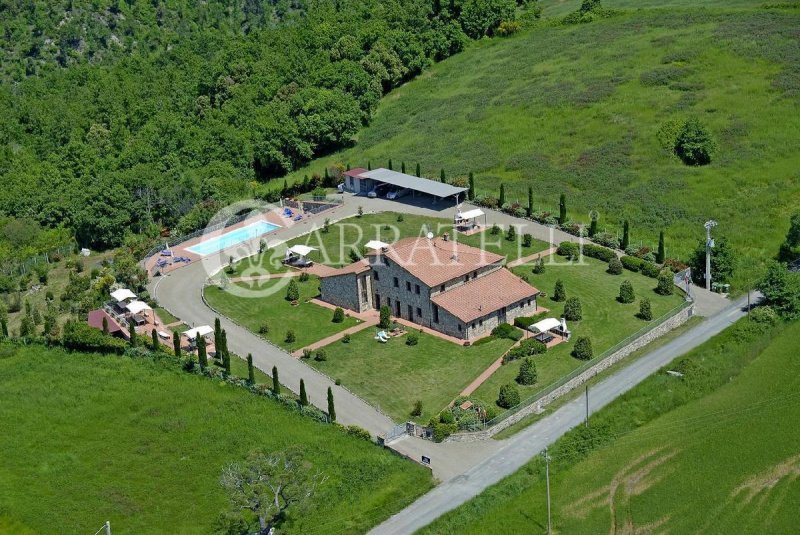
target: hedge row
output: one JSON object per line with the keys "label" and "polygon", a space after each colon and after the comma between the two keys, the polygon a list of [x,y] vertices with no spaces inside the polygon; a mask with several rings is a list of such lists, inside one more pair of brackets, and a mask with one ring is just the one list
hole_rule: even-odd
{"label": "hedge row", "polygon": [[[584,243],[582,250],[583,254],[592,258],[595,258],[604,262],[608,262],[616,256],[616,252],[611,249],[590,243]],[[578,243],[570,242],[563,242],[558,246],[557,253],[561,256],[567,257],[574,259],[578,257],[581,251],[581,247]]]}
{"label": "hedge row", "polygon": [[545,344],[535,339],[527,339],[518,346],[513,348],[503,356],[503,363],[505,364],[512,361],[531,356],[544,353],[548,350]]}
{"label": "hedge row", "polygon": [[642,273],[642,274],[651,278],[657,278],[662,269],[659,265],[656,264],[637,257],[625,255],[620,259],[624,268],[629,270],[629,271]]}

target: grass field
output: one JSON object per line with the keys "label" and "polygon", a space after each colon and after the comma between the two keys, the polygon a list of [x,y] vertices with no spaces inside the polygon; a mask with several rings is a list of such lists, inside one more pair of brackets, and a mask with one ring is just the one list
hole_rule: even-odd
{"label": "grass field", "polygon": [[108,519],[115,534],[210,533],[218,513],[227,508],[227,499],[219,483],[221,469],[229,462],[241,460],[258,447],[273,452],[299,443],[308,459],[329,476],[309,510],[300,515],[291,515],[282,533],[360,533],[405,505],[432,486],[428,470],[328,426],[311,420],[243,390],[179,371],[170,363],[74,353],[34,346],[13,349],[7,345],[0,346],[0,426],[0,446],[4,452],[0,465],[0,533],[93,533]]}
{"label": "grass field", "polygon": [[[642,532],[699,533],[790,533],[796,530],[796,513],[800,504],[800,438],[791,424],[800,417],[800,362],[796,357],[796,341],[800,335],[800,324],[796,323],[777,335],[748,336],[747,319],[690,353],[686,359],[667,368],[684,370],[683,379],[661,372],[592,417],[591,429],[578,428],[553,446],[552,486],[554,530],[561,533]],[[423,533],[545,533],[546,511],[542,464],[539,459],[427,528]]]}
{"label": "grass field", "polygon": [[[270,330],[264,336],[274,343],[289,350],[298,349],[357,324],[358,320],[347,316],[342,323],[332,323],[333,312],[327,308],[305,301],[319,295],[319,279],[311,276],[308,281],[298,283],[300,294],[299,304],[295,306],[285,299],[286,291],[285,286],[272,294],[261,297],[240,296],[217,286],[206,286],[204,293],[205,297],[210,305],[220,313],[234,320],[256,334],[265,322]],[[259,283],[243,283],[234,283],[242,288],[257,290]],[[291,343],[285,341],[287,331],[291,329],[296,334],[296,341]]]}
{"label": "grass field", "polygon": [[[566,193],[570,218],[588,223],[590,209],[600,212],[600,228],[619,233],[622,219],[631,220],[633,243],[655,244],[660,229],[666,229],[667,255],[686,258],[703,234],[702,223],[711,217],[719,221],[718,234],[728,236],[736,248],[759,259],[774,255],[788,227],[788,214],[800,201],[800,116],[797,97],[800,92],[800,50],[796,45],[800,16],[798,9],[686,9],[680,10],[638,10],[588,24],[572,26],[538,25],[511,38],[480,41],[384,98],[371,125],[362,130],[354,147],[318,160],[291,176],[292,180],[337,162],[378,167],[390,159],[421,165],[424,176],[437,177],[441,167],[453,178],[475,171],[478,194],[497,195],[500,182],[506,183],[506,199],[526,202],[528,185],[534,188],[536,209],[557,210],[559,193]],[[663,124],[695,115],[708,125],[720,148],[710,166],[688,168],[660,144],[657,134]],[[620,7],[631,7],[640,3],[620,0]],[[738,7],[754,4],[736,1]],[[749,277],[740,273],[738,283]]]}
{"label": "grass field", "polygon": [[[333,378],[342,379],[342,384],[382,410],[398,422],[410,419],[424,423],[448,405],[464,388],[512,345],[511,340],[497,340],[466,348],[421,332],[417,346],[405,345],[405,337],[400,337],[383,344],[374,339],[376,329],[367,329],[352,336],[350,343],[336,342],[326,347],[327,360],[322,362],[311,360],[307,362]],[[411,418],[410,413],[415,400],[421,400],[423,407],[423,415]]]}
{"label": "grass field", "polygon": [[[649,9],[660,8],[684,8],[688,7],[711,8],[751,8],[763,6],[764,2],[760,0],[634,0],[603,0],[602,4],[605,8],[617,10]],[[540,0],[539,4],[543,7],[542,17],[546,18],[561,17],[579,9],[582,0]]]}
{"label": "grass field", "polygon": [[[589,336],[596,356],[646,326],[645,322],[635,317],[639,310],[639,300],[646,296],[651,300],[653,315],[656,319],[680,305],[683,299],[682,295],[660,296],[654,292],[655,280],[626,270],[622,275],[611,275],[606,273],[607,264],[591,258],[584,258],[585,265],[569,265],[564,263],[547,265],[545,273],[534,275],[529,264],[512,269],[518,275],[527,276],[531,284],[549,296],[538,300],[538,305],[551,310],[545,317],[561,318],[564,302],[556,302],[551,299],[556,280],[562,279],[568,297],[577,297],[581,300],[583,319],[578,322],[568,322],[568,326],[574,335],[571,341],[557,345],[544,354],[535,357],[539,381],[533,386],[519,386],[522,399],[530,396],[572,371],[584,363],[570,356],[576,337]],[[514,361],[503,366],[475,391],[474,396],[489,402],[496,401],[501,385],[515,381],[521,361]],[[616,301],[621,281],[628,279],[634,287],[637,301],[629,304],[622,304]],[[553,256],[553,262],[564,262],[564,258]]]}

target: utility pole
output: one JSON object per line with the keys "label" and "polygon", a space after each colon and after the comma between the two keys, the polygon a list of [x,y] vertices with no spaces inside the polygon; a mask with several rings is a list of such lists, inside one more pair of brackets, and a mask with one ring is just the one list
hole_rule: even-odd
{"label": "utility pole", "polygon": [[551,508],[550,485],[549,470],[550,458],[547,452],[547,448],[546,446],[543,453],[546,464],[546,480],[547,502],[547,533],[550,534],[552,533],[551,515]]}
{"label": "utility pole", "polygon": [[709,220],[703,224],[706,231],[706,264],[705,275],[706,289],[711,291],[711,250],[715,247],[714,241],[711,236],[711,229],[718,225],[715,220]]}
{"label": "utility pole", "polygon": [[585,425],[588,429],[589,425],[589,399],[588,384],[586,385],[585,394],[585,408],[586,412]]}

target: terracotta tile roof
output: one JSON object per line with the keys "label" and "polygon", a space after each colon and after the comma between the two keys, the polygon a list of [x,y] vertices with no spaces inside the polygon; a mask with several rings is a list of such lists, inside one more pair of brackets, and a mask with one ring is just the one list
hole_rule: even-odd
{"label": "terracotta tile roof", "polygon": [[368,170],[364,168],[355,168],[350,170],[343,173],[344,176],[359,177],[363,173],[367,172]]}
{"label": "terracotta tile roof", "polygon": [[103,330],[103,318],[106,318],[108,323],[109,333],[112,334],[118,331],[122,331],[123,329],[117,321],[103,309],[98,309],[88,312],[88,325],[95,328]]}
{"label": "terracotta tile roof", "polygon": [[322,278],[338,276],[349,274],[359,274],[370,270],[369,262],[365,259],[361,259],[361,260],[323,274],[318,275]]}
{"label": "terracotta tile roof", "polygon": [[461,277],[478,269],[493,264],[499,264],[504,260],[503,256],[477,248],[453,241],[446,241],[440,238],[430,240],[426,238],[406,238],[394,243],[386,252],[378,250],[369,252],[368,256],[383,256],[395,262],[428,286],[433,287],[454,279]]}
{"label": "terracotta tile roof", "polygon": [[489,274],[477,278],[457,287],[434,296],[431,300],[438,306],[465,322],[470,322],[487,315],[504,307],[525,299],[532,298],[540,292],[504,267]]}

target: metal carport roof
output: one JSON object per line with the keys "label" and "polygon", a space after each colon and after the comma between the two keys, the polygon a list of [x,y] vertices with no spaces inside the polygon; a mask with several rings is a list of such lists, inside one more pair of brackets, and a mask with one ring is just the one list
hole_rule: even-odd
{"label": "metal carport roof", "polygon": [[445,183],[409,175],[383,168],[379,168],[371,171],[360,173],[359,177],[368,178],[395,186],[421,192],[443,198],[457,195],[466,192],[467,188],[453,186]]}

